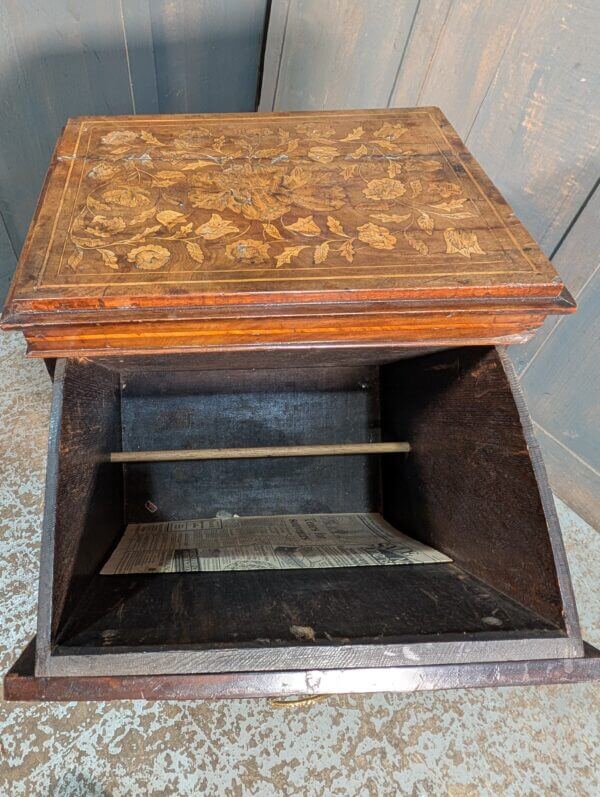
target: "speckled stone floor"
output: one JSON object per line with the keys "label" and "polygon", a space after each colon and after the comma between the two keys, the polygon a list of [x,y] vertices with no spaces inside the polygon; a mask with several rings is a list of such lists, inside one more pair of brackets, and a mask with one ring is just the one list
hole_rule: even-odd
{"label": "speckled stone floor", "polygon": [[[333,698],[309,708],[276,710],[263,701],[225,701],[213,703],[126,702],[77,704],[0,704],[0,795],[31,795],[116,797],[122,795],[345,795],[448,795],[455,797],[482,795],[600,795],[599,724],[600,688],[589,684],[578,685]],[[51,385],[41,362],[24,360],[24,347],[17,334],[0,337],[0,672],[5,672],[34,632],[39,544]],[[600,535],[557,502],[586,639],[600,644]]]}

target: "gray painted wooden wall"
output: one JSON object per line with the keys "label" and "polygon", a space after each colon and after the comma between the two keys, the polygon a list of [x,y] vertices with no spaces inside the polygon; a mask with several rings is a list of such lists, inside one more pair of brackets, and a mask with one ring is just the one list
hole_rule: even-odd
{"label": "gray painted wooden wall", "polygon": [[322,0],[273,0],[267,42],[260,110],[439,105],[561,273],[579,303],[579,314],[548,322],[530,344],[511,349],[544,452],[553,487],[558,494],[600,529],[600,187],[600,1],[594,0]]}
{"label": "gray painted wooden wall", "polygon": [[263,34],[270,6],[260,110],[439,105],[564,277],[580,304],[578,315],[548,322],[532,342],[511,352],[525,390],[555,491],[600,528],[600,187],[600,2],[596,0],[271,0],[142,0],[5,0],[0,5],[0,257],[5,283],[14,266],[56,136],[67,115],[248,110],[255,108]]}

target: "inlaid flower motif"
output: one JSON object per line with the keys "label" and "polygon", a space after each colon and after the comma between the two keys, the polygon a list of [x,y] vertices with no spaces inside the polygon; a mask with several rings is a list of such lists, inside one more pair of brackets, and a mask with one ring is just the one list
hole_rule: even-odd
{"label": "inlaid flower motif", "polygon": [[109,237],[114,234],[122,231],[126,228],[126,224],[123,218],[119,217],[106,217],[101,215],[97,215],[92,218],[91,222],[84,227],[86,232],[99,237]]}
{"label": "inlaid flower motif", "polygon": [[169,250],[162,246],[158,245],[145,245],[133,249],[128,253],[127,258],[129,262],[133,263],[136,268],[144,270],[157,270],[163,267],[167,262],[171,256]]}
{"label": "inlaid flower motif", "polygon": [[401,181],[389,178],[382,178],[370,180],[363,192],[368,198],[376,200],[385,200],[398,198],[402,196],[406,193],[406,187]]}
{"label": "inlaid flower motif", "polygon": [[485,254],[484,250],[480,247],[476,233],[471,231],[449,228],[444,231],[444,236],[446,243],[446,254],[459,254],[470,259],[472,254]]}
{"label": "inlaid flower motif", "polygon": [[138,134],[134,131],[122,130],[115,130],[105,135],[101,138],[101,142],[108,145],[114,145],[118,146],[130,144],[136,139],[138,138]]}
{"label": "inlaid flower motif", "polygon": [[128,186],[122,186],[105,191],[102,196],[106,203],[119,205],[123,207],[128,207],[133,208],[146,206],[150,204],[150,199],[146,193],[139,188]]}
{"label": "inlaid flower motif", "polygon": [[266,167],[253,164],[235,165],[224,170],[212,171],[205,170],[191,178],[196,189],[190,192],[189,199],[194,207],[223,211],[227,209],[242,215],[249,220],[272,221],[282,217],[293,205],[312,210],[327,210],[340,208],[345,202],[345,190],[338,186],[331,187],[309,184],[308,177],[301,174],[301,170],[296,174],[289,174],[284,166],[277,165]]}
{"label": "inlaid flower motif", "polygon": [[251,239],[245,239],[231,243],[226,246],[226,256],[234,260],[245,263],[255,264],[265,262],[269,257],[269,244],[261,240]]}
{"label": "inlaid flower motif", "polygon": [[396,243],[396,237],[383,227],[370,223],[368,223],[358,227],[358,235],[359,239],[374,248],[388,250],[393,249]]}

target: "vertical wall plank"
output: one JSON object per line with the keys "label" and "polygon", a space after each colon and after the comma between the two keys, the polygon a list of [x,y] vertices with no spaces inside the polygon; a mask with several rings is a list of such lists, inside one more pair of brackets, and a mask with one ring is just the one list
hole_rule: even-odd
{"label": "vertical wall plank", "polygon": [[342,108],[355,107],[386,107],[393,87],[417,7],[417,0],[373,0],[368,3],[357,0],[293,0],[289,9],[274,104],[277,110]]}
{"label": "vertical wall plank", "polygon": [[600,3],[581,0],[566,2],[548,2],[544,0],[526,0],[517,28],[508,45],[467,141],[473,152],[511,203],[515,211],[548,254],[553,250],[598,177],[600,146],[600,95],[598,31],[600,27]]}
{"label": "vertical wall plank", "polygon": [[260,100],[258,110],[262,112],[272,111],[274,107],[276,90],[277,86],[291,0],[271,0],[264,60],[262,81],[260,91]]}
{"label": "vertical wall plank", "polygon": [[[553,263],[560,273],[573,296],[579,301],[582,291],[600,267],[600,187],[598,187],[586,205],[553,259]],[[572,316],[549,317],[544,325],[528,343],[510,348],[509,352],[518,374],[522,375],[526,368],[530,367],[534,359],[550,336],[560,333],[560,327],[571,324]],[[583,340],[580,345],[588,345]]]}
{"label": "vertical wall plank", "polygon": [[[560,325],[560,330],[549,338],[531,365],[521,377],[533,419],[567,453],[562,462],[564,470],[568,470],[570,456],[588,465],[588,470],[597,476],[596,506],[600,508],[600,360],[598,353],[600,337],[600,269],[598,269],[580,294],[578,313]],[[560,469],[557,478],[561,478]]]}
{"label": "vertical wall plank", "polygon": [[267,5],[267,0],[151,0],[152,25],[158,85],[159,105],[161,113],[250,111],[255,109],[258,90],[258,80]]}
{"label": "vertical wall plank", "polygon": [[523,0],[505,0],[500,3],[495,0],[456,0],[451,4],[436,0],[434,14],[430,3],[422,4],[402,67],[400,76],[390,104],[400,106],[408,104],[441,106],[461,136],[466,137],[469,132],[498,67],[524,7]]}
{"label": "vertical wall plank", "polygon": [[133,112],[139,114],[150,114],[159,112],[158,92],[151,17],[150,0],[120,0],[124,37],[125,49],[131,86]]}
{"label": "vertical wall plank", "polygon": [[432,67],[438,41],[443,31],[448,16],[452,7],[454,0],[428,0],[426,4],[420,3],[416,12],[409,38],[407,42],[404,55],[390,99],[390,107],[410,107],[418,105],[422,88]]}
{"label": "vertical wall plank", "polygon": [[10,283],[16,262],[16,256],[11,244],[1,213],[0,216],[0,304],[2,304],[7,293]]}

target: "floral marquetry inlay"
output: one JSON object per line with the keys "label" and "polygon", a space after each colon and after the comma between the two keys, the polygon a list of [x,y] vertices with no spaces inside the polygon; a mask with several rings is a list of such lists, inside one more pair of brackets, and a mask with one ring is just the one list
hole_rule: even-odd
{"label": "floral marquetry inlay", "polygon": [[459,341],[494,343],[522,340],[551,312],[566,312],[573,308],[560,278],[438,108],[284,113],[83,117],[69,120],[58,142],[1,321],[6,328],[23,327],[33,356],[63,357],[108,352],[115,354],[204,351],[208,349],[293,345],[449,345]]}
{"label": "floral marquetry inlay", "polygon": [[[91,123],[87,152],[68,229],[59,271],[65,279],[74,274],[190,273],[220,275],[228,272],[312,269],[315,273],[334,266],[420,267],[424,258],[454,257],[457,261],[471,261],[488,253],[491,234],[479,210],[476,194],[439,143],[409,122],[385,121],[373,114],[356,126],[342,119],[301,121],[291,116],[284,119],[241,124],[230,121],[197,124],[181,122],[148,126],[132,123],[106,132]],[[493,241],[494,256],[505,257]]]}

